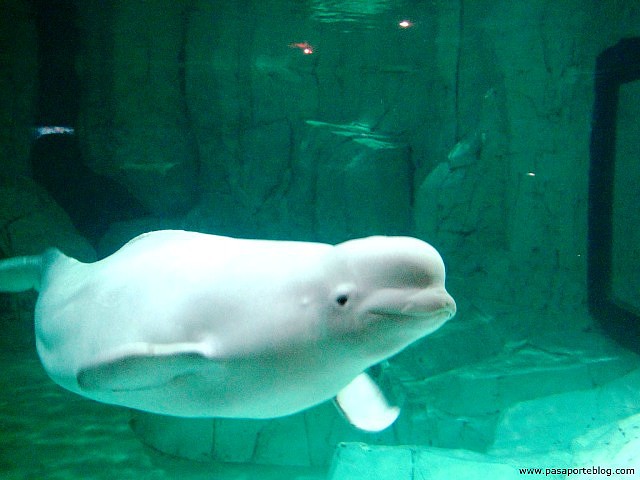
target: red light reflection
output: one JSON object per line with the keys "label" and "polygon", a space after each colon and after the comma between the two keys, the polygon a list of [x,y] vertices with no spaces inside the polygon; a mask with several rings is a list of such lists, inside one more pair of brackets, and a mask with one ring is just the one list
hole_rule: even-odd
{"label": "red light reflection", "polygon": [[288,45],[291,48],[296,48],[302,51],[302,53],[306,55],[310,55],[314,53],[314,47],[307,42],[299,42],[295,43],[292,43]]}

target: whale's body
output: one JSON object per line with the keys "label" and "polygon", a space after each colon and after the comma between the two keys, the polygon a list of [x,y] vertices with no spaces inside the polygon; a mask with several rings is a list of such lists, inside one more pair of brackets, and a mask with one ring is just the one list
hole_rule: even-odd
{"label": "whale's body", "polygon": [[[380,430],[394,420],[398,412],[390,410],[374,384],[361,374],[365,369],[397,353],[411,343],[437,329],[455,313],[455,303],[444,288],[444,266],[438,253],[429,244],[410,237],[374,237],[348,241],[335,246],[317,243],[237,239],[183,231],[159,231],[138,236],[112,255],[95,263],[82,263],[53,249],[24,261],[24,277],[32,276],[38,264],[39,279],[22,278],[22,285],[34,285],[40,291],[36,306],[35,319],[37,349],[44,368],[55,382],[67,389],[94,400],[162,414],[190,417],[271,418],[295,413],[336,396],[347,417],[363,429]],[[356,418],[364,406],[348,399],[365,393],[377,407],[372,415],[388,416],[365,425]],[[14,272],[4,277],[16,279],[14,260]],[[0,262],[0,290],[3,267]]]}

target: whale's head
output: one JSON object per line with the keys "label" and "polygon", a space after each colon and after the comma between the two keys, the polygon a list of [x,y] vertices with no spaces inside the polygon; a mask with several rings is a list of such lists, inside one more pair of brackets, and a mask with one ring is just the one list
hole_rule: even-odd
{"label": "whale's head", "polygon": [[335,268],[341,272],[337,277],[329,298],[334,313],[332,323],[335,334],[354,346],[372,364],[397,353],[413,342],[433,332],[455,315],[456,303],[445,288],[445,268],[441,256],[431,245],[419,239],[407,237],[387,237],[377,236],[348,241],[335,246]]}

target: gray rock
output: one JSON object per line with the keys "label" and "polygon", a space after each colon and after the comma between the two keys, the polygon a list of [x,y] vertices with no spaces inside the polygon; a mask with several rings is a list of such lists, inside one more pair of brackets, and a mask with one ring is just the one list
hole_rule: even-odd
{"label": "gray rock", "polygon": [[27,177],[12,177],[0,176],[0,251],[5,257],[24,255],[30,255],[42,253],[46,248],[56,247],[68,254],[83,261],[93,261],[96,257],[94,250],[85,238],[79,235],[68,216],[49,196],[43,189]]}
{"label": "gray rock", "polygon": [[[462,478],[472,480],[484,480],[488,478],[500,480],[514,480],[522,478],[519,468],[506,460],[463,450],[445,450],[433,448],[413,446],[401,446],[389,447],[350,443],[342,443],[337,446],[329,476],[329,480],[368,480],[372,478],[379,480],[412,480],[416,478],[423,478],[431,480],[448,480],[452,478]],[[546,478],[564,478],[552,475]]]}

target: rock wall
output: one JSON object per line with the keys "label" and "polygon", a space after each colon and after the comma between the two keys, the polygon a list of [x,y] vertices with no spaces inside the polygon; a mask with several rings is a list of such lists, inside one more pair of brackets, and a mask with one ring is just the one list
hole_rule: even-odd
{"label": "rock wall", "polygon": [[[636,34],[637,7],[628,3],[617,9],[608,2],[530,2],[526,6],[496,0],[475,2],[422,2],[390,9],[373,29],[319,21],[313,4],[294,6],[283,3],[186,1],[131,4],[132,2],[78,2],[83,45],[76,67],[83,84],[78,132],[87,163],[95,170],[120,180],[156,215],[186,215],[184,224],[205,230],[247,235],[336,241],[370,233],[411,233],[428,239],[444,252],[454,281],[460,276],[481,286],[488,277],[499,284],[515,273],[528,287],[526,295],[509,295],[508,304],[524,303],[545,310],[584,304],[587,161],[594,55],[624,36]],[[3,154],[7,171],[26,174],[34,103],[36,57],[32,13],[24,2],[3,3],[7,28],[2,28],[8,68],[1,79],[6,85]],[[412,28],[397,28],[400,12],[415,20]],[[294,45],[306,42],[314,48],[310,56]],[[501,304],[505,296],[493,294],[486,302]],[[380,209],[381,193],[391,201]]]}
{"label": "rock wall", "polygon": [[[474,306],[492,315],[533,309],[553,323],[559,314],[585,304],[586,219],[589,130],[595,55],[622,36],[636,33],[634,5],[615,8],[607,2],[529,2],[526,6],[505,1],[433,2],[391,5],[373,26],[318,21],[316,4],[186,1],[152,4],[81,2],[87,42],[80,63],[87,86],[80,129],[88,164],[121,180],[157,215],[186,214],[185,227],[234,235],[335,241],[374,233],[414,234],[433,242],[445,255],[458,296],[467,294]],[[411,28],[398,28],[401,13],[415,20]],[[298,46],[306,43],[314,50],[308,55]]]}

